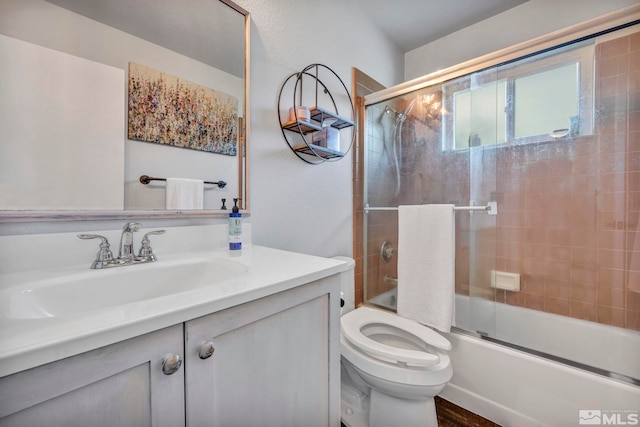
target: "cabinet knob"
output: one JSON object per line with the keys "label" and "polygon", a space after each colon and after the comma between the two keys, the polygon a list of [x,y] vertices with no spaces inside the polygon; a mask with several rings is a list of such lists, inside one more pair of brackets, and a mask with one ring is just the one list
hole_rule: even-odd
{"label": "cabinet knob", "polygon": [[165,375],[169,375],[173,374],[179,370],[182,364],[182,358],[178,355],[170,354],[166,354],[162,360],[162,370]]}
{"label": "cabinet knob", "polygon": [[201,345],[198,350],[198,355],[200,359],[206,359],[210,357],[211,357],[215,350],[213,342],[209,341],[202,344]]}

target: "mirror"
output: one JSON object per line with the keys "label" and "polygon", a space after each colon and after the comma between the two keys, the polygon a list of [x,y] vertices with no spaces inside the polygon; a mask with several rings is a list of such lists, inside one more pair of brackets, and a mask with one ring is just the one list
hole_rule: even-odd
{"label": "mirror", "polygon": [[[246,164],[248,143],[249,13],[228,0],[108,0],[10,0],[0,3],[0,61],[4,64],[0,72],[0,127],[4,133],[0,154],[0,219],[50,218],[111,218],[139,216],[215,216],[224,197],[228,207],[234,198],[241,198],[241,208],[248,209],[248,186]],[[200,88],[237,100],[237,127],[233,137],[236,147],[221,154],[128,138],[130,64],[138,64],[176,79],[179,88],[186,86]],[[225,188],[204,184],[204,210],[165,211],[165,183],[157,180],[145,185],[140,182],[141,175],[162,178],[175,177],[227,182]],[[184,102],[178,97],[175,109],[181,108]]]}

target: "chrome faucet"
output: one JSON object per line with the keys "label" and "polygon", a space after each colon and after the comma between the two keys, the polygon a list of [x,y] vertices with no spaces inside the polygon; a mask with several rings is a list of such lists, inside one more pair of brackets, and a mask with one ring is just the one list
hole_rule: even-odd
{"label": "chrome faucet", "polygon": [[133,247],[133,232],[139,231],[141,224],[134,222],[128,222],[123,228],[120,241],[118,259],[133,262],[135,259],[135,255]]}
{"label": "chrome faucet", "polygon": [[90,268],[95,269],[99,269],[137,264],[142,263],[153,262],[158,259],[153,253],[148,236],[155,235],[164,234],[166,230],[157,230],[146,233],[143,238],[138,256],[135,255],[133,240],[133,233],[139,231],[141,224],[134,222],[128,222],[123,228],[120,241],[118,257],[114,257],[110,249],[110,245],[106,237],[94,234],[80,234],[76,236],[81,239],[101,239],[100,248]]}

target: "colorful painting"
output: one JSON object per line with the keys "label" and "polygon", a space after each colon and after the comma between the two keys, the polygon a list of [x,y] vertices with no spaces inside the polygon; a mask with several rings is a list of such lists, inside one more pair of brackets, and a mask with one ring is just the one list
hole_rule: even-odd
{"label": "colorful painting", "polygon": [[233,156],[237,155],[238,125],[238,102],[235,97],[135,63],[129,63],[128,138],[132,139]]}

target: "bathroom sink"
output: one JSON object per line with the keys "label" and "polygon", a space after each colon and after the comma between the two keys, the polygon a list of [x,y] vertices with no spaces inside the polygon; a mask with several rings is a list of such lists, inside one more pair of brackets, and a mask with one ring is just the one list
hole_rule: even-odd
{"label": "bathroom sink", "polygon": [[15,283],[0,292],[0,305],[6,317],[20,319],[31,319],[57,317],[98,310],[171,295],[216,284],[239,276],[249,270],[245,265],[226,258],[204,258],[175,261],[167,261],[163,260],[153,263],[114,268],[106,270],[87,270],[53,274],[37,274],[29,279],[16,278]]}

